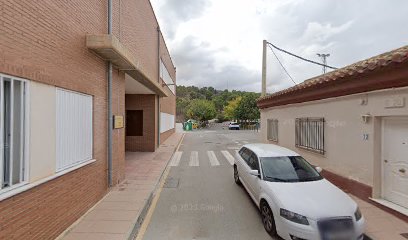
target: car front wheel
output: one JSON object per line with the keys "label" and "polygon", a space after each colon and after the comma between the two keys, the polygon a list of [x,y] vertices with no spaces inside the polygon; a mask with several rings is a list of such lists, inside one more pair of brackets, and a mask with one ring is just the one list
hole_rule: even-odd
{"label": "car front wheel", "polygon": [[276,227],[272,211],[267,202],[266,201],[262,201],[261,204],[261,211],[262,221],[265,229],[270,236],[276,236],[277,232],[276,231]]}

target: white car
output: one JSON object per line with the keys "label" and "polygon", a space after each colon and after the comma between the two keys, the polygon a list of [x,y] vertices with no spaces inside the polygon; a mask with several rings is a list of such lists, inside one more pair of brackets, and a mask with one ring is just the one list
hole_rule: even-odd
{"label": "white car", "polygon": [[285,148],[271,144],[247,144],[241,148],[235,159],[234,170],[234,179],[237,184],[242,184],[260,210],[263,224],[266,231],[272,236],[278,235],[284,239],[289,240],[359,240],[364,238],[364,229],[365,221],[356,203],[345,193],[320,175],[321,168],[315,168],[297,153]]}
{"label": "white car", "polygon": [[235,130],[233,129],[237,130],[240,130],[240,125],[236,122],[231,122],[228,127],[229,127],[229,130]]}

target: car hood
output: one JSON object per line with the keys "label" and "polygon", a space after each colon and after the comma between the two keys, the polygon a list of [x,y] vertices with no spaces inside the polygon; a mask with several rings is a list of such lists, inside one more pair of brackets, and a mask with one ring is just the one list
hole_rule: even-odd
{"label": "car hood", "polygon": [[275,197],[280,203],[281,208],[284,208],[288,210],[302,215],[315,220],[325,218],[344,216],[353,216],[356,209],[357,205],[347,194],[325,179],[307,182],[292,183],[272,182],[266,182],[267,188]]}

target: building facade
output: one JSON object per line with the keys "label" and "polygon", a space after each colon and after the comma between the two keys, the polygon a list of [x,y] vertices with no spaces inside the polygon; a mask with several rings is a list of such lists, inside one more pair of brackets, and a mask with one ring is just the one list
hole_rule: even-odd
{"label": "building facade", "polygon": [[334,183],[345,190],[365,200],[369,201],[407,221],[408,217],[408,144],[408,46],[371,58],[314,78],[295,86],[263,98],[258,101],[258,105],[261,109],[261,120],[262,128],[267,130],[262,132],[262,139],[266,142],[277,144],[295,150],[313,164],[324,168],[323,174]]}
{"label": "building facade", "polygon": [[[53,239],[73,223],[109,191],[108,175],[111,175],[111,186],[121,182],[125,176],[125,151],[153,151],[174,132],[176,71],[149,0],[133,1],[112,1],[112,33],[108,32],[108,1],[43,1],[39,3],[31,1],[15,1],[1,0],[0,17],[0,214],[0,239]],[[112,149],[111,168],[108,163],[108,128],[112,129],[111,145]],[[111,83],[108,87],[108,62],[113,64]],[[108,120],[108,105],[112,110],[112,127]],[[112,94],[108,96],[109,88]]]}

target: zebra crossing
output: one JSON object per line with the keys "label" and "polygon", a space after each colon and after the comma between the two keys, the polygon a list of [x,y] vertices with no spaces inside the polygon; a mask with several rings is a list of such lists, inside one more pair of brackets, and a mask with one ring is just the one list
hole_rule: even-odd
{"label": "zebra crossing", "polygon": [[196,151],[192,151],[191,154],[190,159],[189,166],[199,166],[198,152]]}
{"label": "zebra crossing", "polygon": [[216,166],[220,165],[220,164],[214,152],[215,151],[207,151],[207,154],[210,161],[211,166]]}
{"label": "zebra crossing", "polygon": [[[175,152],[171,160],[170,161],[169,166],[173,167],[177,167],[181,165],[186,165],[190,167],[198,167],[201,165],[208,165],[214,167],[224,165],[234,165],[234,155],[237,151],[233,151],[234,153],[232,154],[227,150],[218,151],[222,157],[217,157],[216,151],[208,150],[210,151],[206,151],[206,154],[202,154],[200,155],[198,151],[194,151],[188,152],[179,151]],[[183,164],[183,162],[187,162],[185,163]]]}

